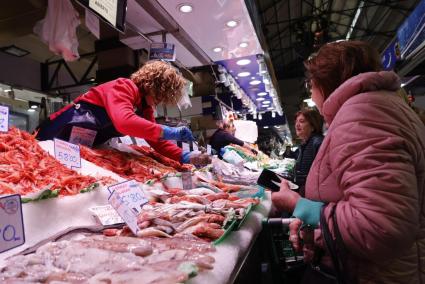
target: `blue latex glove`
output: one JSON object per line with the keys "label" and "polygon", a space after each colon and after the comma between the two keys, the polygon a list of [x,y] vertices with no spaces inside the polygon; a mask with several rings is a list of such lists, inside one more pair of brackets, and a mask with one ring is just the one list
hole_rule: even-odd
{"label": "blue latex glove", "polygon": [[182,163],[186,163],[186,164],[190,163],[190,160],[191,152],[184,151],[182,154],[180,162]]}
{"label": "blue latex glove", "polygon": [[186,151],[183,151],[180,161],[182,163],[188,163],[192,164],[196,166],[204,166],[210,163],[211,163],[211,158],[210,156],[206,154],[202,154],[201,152],[197,151],[190,152]]}
{"label": "blue latex glove", "polygon": [[195,140],[190,129],[189,128],[185,126],[179,127],[170,127],[163,125],[161,125],[163,132],[162,139],[168,140],[187,141],[193,141]]}

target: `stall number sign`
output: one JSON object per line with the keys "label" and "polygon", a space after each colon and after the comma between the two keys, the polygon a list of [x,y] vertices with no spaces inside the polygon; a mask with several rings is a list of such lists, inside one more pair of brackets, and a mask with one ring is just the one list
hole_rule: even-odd
{"label": "stall number sign", "polygon": [[54,148],[55,158],[63,164],[70,168],[81,168],[81,164],[80,149],[79,145],[77,145],[58,139],[54,138]]}
{"label": "stall number sign", "polygon": [[170,43],[151,43],[149,53],[149,59],[152,60],[160,60],[171,61],[175,61],[176,57],[175,49],[175,45]]}
{"label": "stall number sign", "polygon": [[0,198],[0,252],[6,251],[24,244],[25,240],[24,228],[22,211],[20,195],[16,194],[17,195],[11,195]]}
{"label": "stall number sign", "polygon": [[91,207],[90,210],[93,214],[95,216],[96,216],[100,223],[105,226],[124,223],[123,219],[119,216],[115,209],[110,205],[106,205]]}
{"label": "stall number sign", "polygon": [[0,106],[0,131],[2,132],[6,132],[8,131],[9,123],[9,108],[6,106]]}
{"label": "stall number sign", "polygon": [[96,136],[97,132],[97,131],[80,127],[74,126],[73,125],[71,132],[69,140],[70,143],[77,144],[86,145],[84,146],[90,147],[92,146]]}
{"label": "stall number sign", "polygon": [[109,202],[129,227],[135,235],[136,235],[139,230],[137,223],[137,216],[143,207],[148,201],[145,196],[143,191],[136,182],[131,180],[113,185],[107,188],[112,192],[109,198]]}

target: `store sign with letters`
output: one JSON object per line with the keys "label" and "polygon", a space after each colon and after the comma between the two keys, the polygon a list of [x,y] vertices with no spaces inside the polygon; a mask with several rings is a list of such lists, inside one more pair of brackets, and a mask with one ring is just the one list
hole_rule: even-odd
{"label": "store sign with letters", "polygon": [[85,146],[90,147],[92,146],[96,136],[97,132],[97,131],[80,127],[74,126],[73,125],[71,132],[69,140],[70,143],[76,144],[80,144]]}
{"label": "store sign with letters", "polygon": [[117,4],[118,0],[89,0],[89,7],[99,14],[111,24],[116,27],[117,17],[117,9],[118,5]]}
{"label": "store sign with letters", "polygon": [[10,129],[8,129],[9,125],[9,108],[6,106],[0,106],[0,131],[2,132],[6,132]]}
{"label": "store sign with letters", "polygon": [[19,246],[25,244],[25,237],[23,219],[21,203],[20,195],[16,194],[17,195],[12,195],[0,197],[0,252],[3,252]]}
{"label": "store sign with letters", "polygon": [[174,44],[166,43],[151,43],[149,53],[149,59],[152,60],[160,60],[171,61],[175,61],[176,57],[175,46]]}
{"label": "store sign with letters", "polygon": [[55,158],[63,164],[72,169],[73,168],[81,168],[81,164],[80,149],[79,145],[77,145],[58,139],[54,138],[54,148]]}
{"label": "store sign with letters", "polygon": [[108,201],[121,217],[124,221],[127,224],[134,234],[138,234],[137,233],[139,229],[137,225],[137,216],[140,211],[144,205],[149,201],[145,196],[143,191],[135,181],[131,180],[124,182],[120,183],[107,187],[111,194]]}

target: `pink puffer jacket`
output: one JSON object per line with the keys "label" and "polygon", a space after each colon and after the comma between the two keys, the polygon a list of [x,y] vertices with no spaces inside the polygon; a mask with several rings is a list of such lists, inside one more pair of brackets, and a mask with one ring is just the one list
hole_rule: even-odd
{"label": "pink puffer jacket", "polygon": [[[329,203],[324,212],[332,234],[334,230],[329,216],[331,207],[336,206],[337,223],[347,250],[354,274],[358,276],[360,283],[418,283],[425,284],[425,204],[424,200],[425,178],[425,128],[418,117],[396,93],[400,85],[399,77],[393,72],[372,72],[358,75],[348,80],[332,93],[323,106],[322,113],[330,127],[310,171],[306,186],[306,198]],[[320,230],[316,230],[316,244],[325,247]]]}

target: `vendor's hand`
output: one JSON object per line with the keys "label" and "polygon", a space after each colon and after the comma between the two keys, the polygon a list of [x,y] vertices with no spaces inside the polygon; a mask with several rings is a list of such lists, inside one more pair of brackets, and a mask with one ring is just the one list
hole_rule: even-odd
{"label": "vendor's hand", "polygon": [[192,153],[189,158],[190,163],[196,166],[205,166],[211,163],[212,161],[211,156],[207,155],[209,154],[197,153]]}
{"label": "vendor's hand", "polygon": [[163,131],[162,134],[162,138],[166,140],[188,141],[193,141],[195,140],[190,129],[189,128],[185,126],[179,127],[170,127],[163,125],[161,125]]}
{"label": "vendor's hand", "polygon": [[301,198],[299,194],[289,188],[288,181],[284,179],[283,178],[280,184],[280,190],[277,192],[273,192],[272,195],[272,202],[276,207],[277,209],[291,213],[293,212],[298,201]]}

